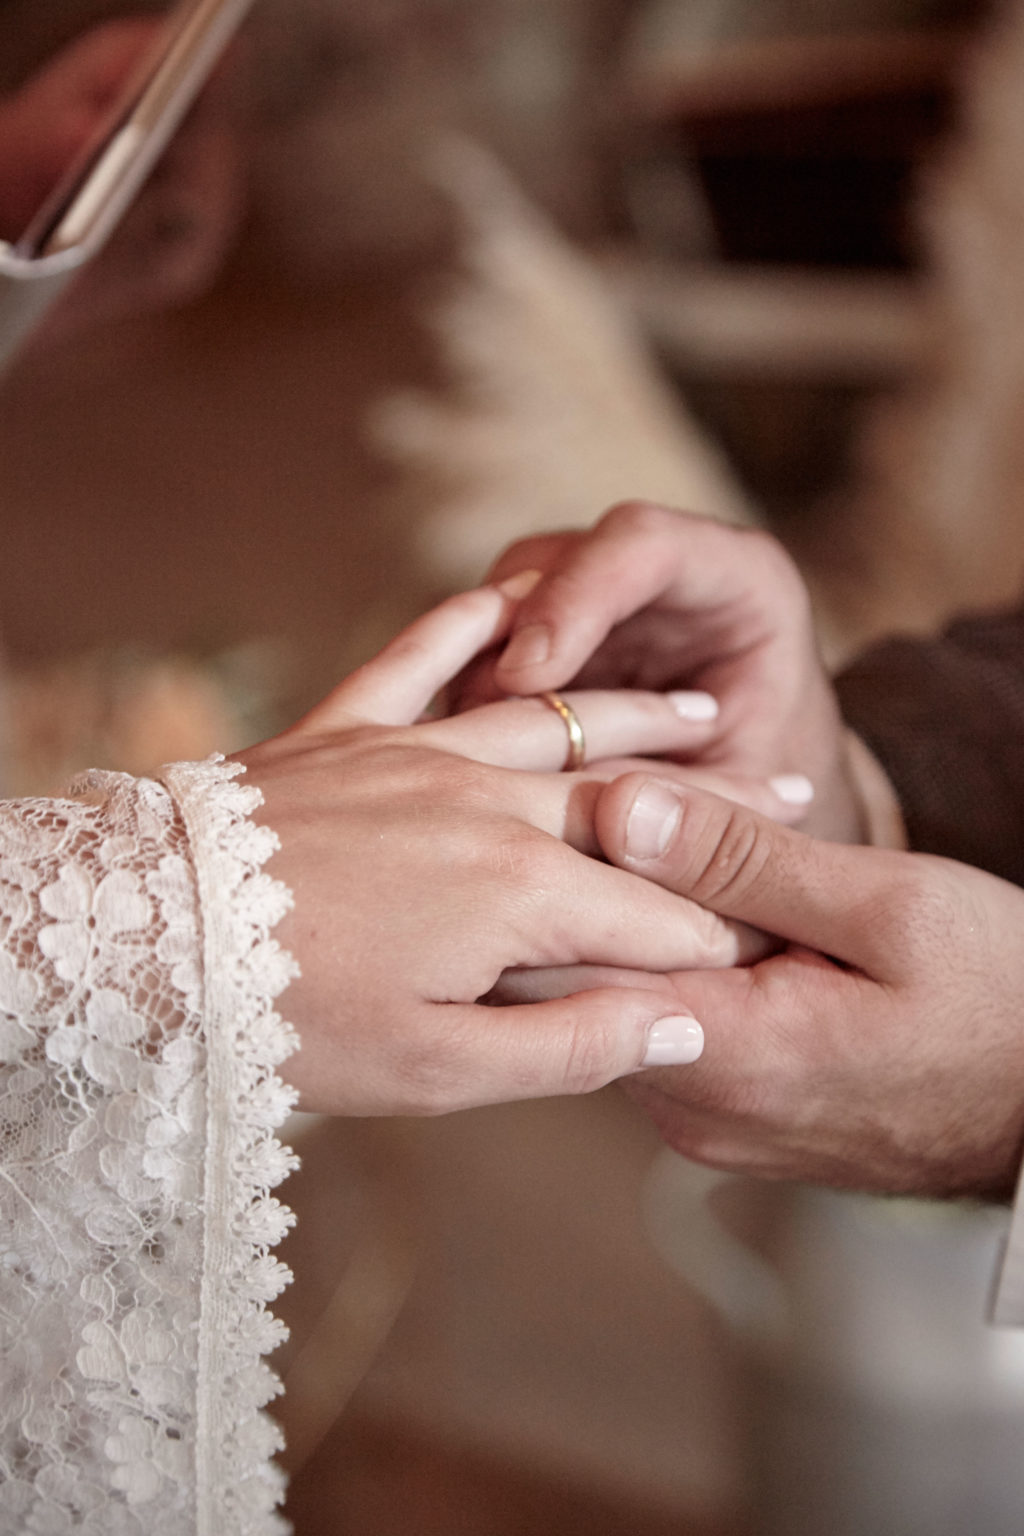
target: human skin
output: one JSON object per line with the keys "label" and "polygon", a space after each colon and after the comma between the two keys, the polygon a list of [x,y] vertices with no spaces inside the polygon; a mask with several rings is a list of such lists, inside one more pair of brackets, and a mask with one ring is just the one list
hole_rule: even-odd
{"label": "human skin", "polygon": [[15,239],[114,104],[127,79],[160,27],[152,18],[137,17],[104,24],[80,36],[0,103],[0,216],[4,238]]}
{"label": "human skin", "polygon": [[632,773],[608,786],[595,809],[600,846],[613,862],[725,917],[759,926],[782,937],[779,951],[747,967],[673,977],[676,1002],[702,1022],[708,1046],[691,1073],[650,1072],[631,1079],[631,1089],[671,1144],[691,1157],[719,1168],[883,1192],[1004,1197],[1011,1193],[1024,1151],[1024,890],[973,868],[930,856],[821,842],[713,795]]}
{"label": "human skin", "polygon": [[[449,719],[418,721],[429,700],[475,652],[506,634],[519,587],[465,593],[416,623],[291,730],[238,756],[265,799],[260,815],[278,834],[281,846],[268,868],[294,892],[294,907],[276,932],[303,970],[282,997],[281,1009],[298,1030],[302,1047],[282,1068],[308,1110],[352,1114],[436,1113],[502,1099],[589,1091],[652,1060],[686,1063],[700,1053],[700,1030],[675,1007],[670,987],[630,977],[688,966],[727,965],[760,952],[763,938],[599,861],[591,811],[603,783],[637,761],[622,754],[682,750],[701,741],[711,725],[680,715],[677,701],[655,695],[572,694],[598,767],[561,774],[567,741],[563,721],[539,700],[514,700]],[[504,971],[577,965],[611,966],[622,973],[615,986],[590,986],[579,996],[497,1009],[482,1003]],[[794,814],[766,787],[750,782],[744,791],[771,814]]]}
{"label": "human skin", "polygon": [[543,535],[516,543],[497,560],[490,577],[497,581],[532,567],[544,574],[516,612],[509,642],[469,669],[456,692],[458,708],[504,694],[524,695],[565,686],[654,689],[694,688],[712,693],[720,706],[715,728],[688,761],[757,780],[806,774],[815,789],[802,826],[818,835],[846,841],[862,841],[866,834],[859,780],[860,757],[845,730],[817,643],[808,592],[798,570],[777,541],[757,530],[743,529],[643,502],[629,502],[611,509],[592,530]]}
{"label": "human skin", "polygon": [[[865,815],[863,762],[843,724],[816,646],[804,584],[779,545],[764,536],[634,502],[614,509],[590,533],[557,535],[513,546],[494,568],[498,578],[529,565],[545,572],[514,614],[511,642],[471,668],[462,686],[462,699],[564,685],[708,688],[720,702],[718,722],[690,761],[761,776],[802,770],[814,780],[815,797],[800,832],[767,822],[752,810],[671,782],[663,767],[609,784],[594,807],[601,849],[612,862],[725,916],[778,936],[776,952],[747,966],[649,979],[702,1023],[706,1050],[692,1069],[640,1072],[626,1084],[672,1145],[692,1158],[723,1169],[876,1191],[1004,1196],[1011,1191],[1024,1149],[1024,951],[1024,891],[974,868],[889,847],[852,847],[805,836],[807,830],[848,843],[899,840],[898,833]],[[508,973],[495,993],[503,1001],[556,996],[570,988],[623,981],[613,970]]]}
{"label": "human skin", "polygon": [[[237,230],[245,205],[241,141],[231,99],[231,61],[219,67],[163,154],[105,249],[72,282],[31,340],[35,350],[128,315],[183,303],[199,295],[213,280]],[[12,94],[0,100],[0,238],[16,241],[59,179],[101,126],[162,26],[158,18],[129,16],[97,25],[70,43]]]}
{"label": "human skin", "polygon": [[[641,1071],[622,1083],[671,1145],[693,1160],[731,1172],[882,1193],[1007,1198],[1012,1192],[1024,1152],[1024,952],[1024,890],[971,867],[924,854],[833,844],[771,822],[746,807],[646,772],[626,774],[603,789],[594,811],[601,848],[612,862],[716,913],[778,935],[771,952],[750,964],[646,978],[701,1024],[706,1048],[690,1068]],[[638,984],[615,969],[590,967],[507,974],[497,990],[502,1001],[550,998],[581,987]]]}

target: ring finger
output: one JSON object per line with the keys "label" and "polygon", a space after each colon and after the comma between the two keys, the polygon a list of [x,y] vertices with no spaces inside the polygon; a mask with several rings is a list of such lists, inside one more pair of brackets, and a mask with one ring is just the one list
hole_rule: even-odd
{"label": "ring finger", "polygon": [[568,708],[569,718],[542,697],[508,699],[416,727],[420,738],[441,749],[502,767],[538,771],[559,771],[571,760],[575,720],[582,736],[582,760],[588,764],[608,758],[690,753],[702,748],[713,734],[717,706],[709,694],[691,692],[657,693],[628,690],[591,690],[552,695]]}

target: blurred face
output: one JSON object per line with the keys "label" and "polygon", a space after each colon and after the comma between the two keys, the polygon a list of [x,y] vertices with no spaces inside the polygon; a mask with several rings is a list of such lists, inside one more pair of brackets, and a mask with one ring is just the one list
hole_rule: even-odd
{"label": "blurred face", "polygon": [[12,243],[19,239],[60,178],[98,130],[120,95],[132,70],[159,31],[159,20],[136,18],[110,22],[86,32],[31,74],[16,90],[0,100],[0,237]]}
{"label": "blurred face", "polygon": [[[104,250],[66,290],[33,339],[33,346],[83,327],[139,310],[184,302],[206,287],[216,274],[241,217],[243,180],[240,139],[225,78],[235,60],[206,86],[159,159]],[[93,26],[63,47],[0,100],[0,238],[17,250],[38,255],[38,241],[25,241],[41,227],[38,215],[84,154],[110,142],[115,116],[122,116],[127,94],[163,53],[168,35],[162,18],[130,16]],[[206,0],[212,16],[218,9],[217,0]]]}

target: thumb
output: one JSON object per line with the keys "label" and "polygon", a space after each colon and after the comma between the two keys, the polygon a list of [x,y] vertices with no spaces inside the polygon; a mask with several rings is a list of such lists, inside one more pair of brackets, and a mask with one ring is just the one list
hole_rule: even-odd
{"label": "thumb", "polygon": [[699,1024],[676,999],[645,990],[611,985],[548,1001],[498,1007],[475,1004],[442,1004],[448,1038],[458,1041],[457,1070],[445,1075],[441,1104],[429,1108],[448,1110],[514,1099],[588,1093],[644,1067],[688,1064],[699,1058],[705,1041]]}
{"label": "thumb", "polygon": [[724,917],[740,921],[858,967],[879,980],[896,971],[899,951],[884,919],[885,910],[913,872],[908,855],[820,841],[778,824],[746,807],[707,792],[635,772],[606,785],[596,805],[595,822],[600,845],[611,862],[655,882]]}

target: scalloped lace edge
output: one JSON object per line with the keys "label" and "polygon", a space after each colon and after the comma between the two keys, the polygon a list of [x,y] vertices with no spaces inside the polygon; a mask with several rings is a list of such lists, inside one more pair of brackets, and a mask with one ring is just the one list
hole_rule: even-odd
{"label": "scalloped lace edge", "polygon": [[179,806],[193,850],[203,931],[204,1013],[207,1042],[207,1138],[204,1195],[204,1245],[197,1370],[196,1536],[284,1536],[291,1528],[275,1511],[284,1493],[284,1476],[272,1459],[284,1444],[279,1430],[262,1408],[281,1391],[280,1380],[262,1358],[288,1335],[265,1304],[291,1280],[290,1271],[269,1256],[295,1218],[269,1191],[298,1165],[298,1159],[274,1135],[294,1106],[296,1096],[274,1070],[298,1047],[297,1034],[274,1009],[274,1001],[299,970],[294,961],[269,935],[292,902],[287,887],[263,873],[262,866],[279,845],[275,833],[249,819],[263,798],[258,789],[233,782],[245,769],[218,756],[203,763],[170,764],[159,775]]}

